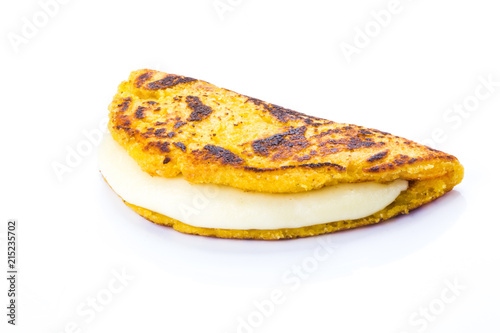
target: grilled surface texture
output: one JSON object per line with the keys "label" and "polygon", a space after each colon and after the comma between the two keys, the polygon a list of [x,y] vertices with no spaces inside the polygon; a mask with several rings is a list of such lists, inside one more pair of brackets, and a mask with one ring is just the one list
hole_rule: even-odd
{"label": "grilled surface texture", "polygon": [[372,181],[386,182],[401,178],[411,181],[419,181],[433,179],[446,179],[445,192],[450,190],[463,179],[463,168],[455,157],[403,138],[373,129],[335,122],[310,116],[218,87],[201,80],[144,69],[132,72],[128,80],[121,83],[109,109],[109,129],[114,139],[118,141],[147,173],[155,176],[170,177],[182,174],[185,179],[193,183],[209,183],[227,185],[245,190],[275,193],[289,193],[307,191],[339,183]]}

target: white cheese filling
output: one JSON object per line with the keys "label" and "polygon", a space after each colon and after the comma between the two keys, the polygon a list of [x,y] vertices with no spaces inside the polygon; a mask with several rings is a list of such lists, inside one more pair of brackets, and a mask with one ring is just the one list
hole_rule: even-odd
{"label": "white cheese filling", "polygon": [[325,223],[366,217],[383,209],[395,200],[401,192],[407,189],[408,181],[398,180],[385,184],[370,182],[347,184],[341,184],[307,192],[283,194],[248,192],[227,186],[208,184],[191,184],[180,176],[172,178],[154,177],[143,171],[135,161],[110,135],[105,134],[99,152],[99,164],[101,172],[112,189],[127,202],[167,216],[187,224],[198,227],[228,229],[273,229],[302,227]]}

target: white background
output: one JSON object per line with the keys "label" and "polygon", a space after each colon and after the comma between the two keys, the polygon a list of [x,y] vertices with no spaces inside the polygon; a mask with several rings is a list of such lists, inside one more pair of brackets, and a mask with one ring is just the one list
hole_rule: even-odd
{"label": "white background", "polygon": [[[0,6],[1,38],[1,198],[0,203],[2,271],[6,272],[6,223],[9,218],[18,218],[19,247],[18,326],[6,325],[7,283],[3,276],[0,283],[1,327],[9,332],[386,332],[499,332],[500,302],[498,187],[498,131],[500,99],[500,32],[499,6],[492,0],[457,1],[401,0],[389,23],[381,28],[370,13],[388,9],[389,1],[307,1],[221,0],[232,7],[220,16],[210,0],[188,1],[69,1],[51,9],[53,15],[45,23],[41,5],[36,1],[2,1]],[[119,83],[127,78],[131,70],[149,68],[203,79],[220,86],[313,115],[375,128],[427,143],[458,157],[465,167],[466,179],[447,196],[410,214],[376,226],[321,237],[279,242],[219,240],[186,235],[149,223],[128,209],[100,178],[94,143],[88,155],[58,179],[52,166],[65,163],[69,151],[85,144],[85,132],[97,131]],[[480,77],[497,82],[485,98],[461,115],[447,110],[466,101],[474,103],[476,88],[485,93]],[[327,260],[314,262],[320,239],[333,249]],[[351,57],[345,57],[340,46],[355,43],[359,46]],[[360,43],[359,29],[372,28],[367,46]],[[283,293],[280,304],[269,306],[270,293]],[[310,273],[299,278],[291,271],[305,264]],[[124,271],[131,278],[121,284],[113,277]],[[100,299],[97,312],[87,304],[94,296]],[[40,27],[30,33],[26,23],[35,21]],[[16,46],[13,38],[26,38]],[[449,284],[460,285],[453,293]],[[254,302],[266,305],[260,311]]]}

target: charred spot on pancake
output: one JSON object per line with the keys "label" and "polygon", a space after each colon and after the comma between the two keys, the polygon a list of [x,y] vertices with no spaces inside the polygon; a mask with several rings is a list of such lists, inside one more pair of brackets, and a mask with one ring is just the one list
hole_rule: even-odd
{"label": "charred spot on pancake", "polygon": [[170,162],[171,160],[171,158],[169,157],[165,157],[162,163],[162,164],[166,164]]}
{"label": "charred spot on pancake", "polygon": [[148,150],[152,147],[154,147],[160,150],[161,152],[166,153],[170,152],[170,147],[169,149],[170,142],[158,141],[149,141],[144,148],[144,150]]}
{"label": "charred spot on pancake", "polygon": [[146,109],[146,107],[140,106],[136,109],[135,113],[135,117],[138,119],[141,119],[145,118],[145,113],[144,113]]}
{"label": "charred spot on pancake", "polygon": [[302,155],[304,156],[300,156],[295,159],[299,162],[301,162],[311,159],[311,156],[309,155]]}
{"label": "charred spot on pancake", "polygon": [[153,71],[147,71],[136,78],[135,82],[135,86],[138,88],[139,88],[147,81],[153,76]]}
{"label": "charred spot on pancake", "polygon": [[[411,164],[418,160],[414,158],[410,159],[408,155],[400,154],[398,155],[397,155],[393,162],[397,165],[400,166],[406,164]],[[412,163],[411,160],[414,160]]]}
{"label": "charred spot on pancake", "polygon": [[[312,136],[310,139],[314,140],[319,148],[319,153],[323,156],[329,155],[344,150],[348,150],[353,151],[364,148],[379,147],[386,145],[383,141],[376,142],[374,139],[374,130],[370,130],[362,128],[360,129],[353,125],[346,125],[339,128],[334,128],[328,129]],[[374,156],[373,162],[378,158],[383,158],[384,156],[380,155],[376,157]]]}
{"label": "charred spot on pancake", "polygon": [[273,135],[266,138],[253,141],[251,145],[255,153],[259,155],[268,157],[272,153],[276,154],[272,157],[275,159],[285,158],[289,156],[293,153],[307,148],[310,144],[305,137],[305,133],[307,129],[304,125],[300,127],[293,128],[285,132]]}
{"label": "charred spot on pancake", "polygon": [[367,138],[359,136],[355,136],[344,134],[344,136],[338,139],[329,139],[321,141],[317,144],[320,148],[320,152],[322,155],[331,154],[336,152],[342,149],[345,149],[353,151],[357,149],[374,147],[375,146],[382,146],[385,144],[382,142],[374,142],[371,138]]}
{"label": "charred spot on pancake", "polygon": [[173,131],[170,132],[165,135],[169,138],[171,138],[175,136],[177,134]]}
{"label": "charred spot on pancake", "polygon": [[133,100],[129,97],[125,98],[124,98],[121,103],[117,105],[118,109],[118,112],[123,112],[127,110],[131,103],[131,100]]}
{"label": "charred spot on pancake", "polygon": [[150,101],[145,102],[150,105],[154,105],[159,104],[155,101],[150,100]]}
{"label": "charred spot on pancake", "polygon": [[[244,160],[234,153],[227,149],[214,145],[205,145],[201,153],[205,159],[210,159],[215,160],[219,162],[224,165],[240,165],[244,163]],[[200,151],[192,151],[195,153],[200,153]]]}
{"label": "charred spot on pancake", "polygon": [[383,136],[391,135],[390,133],[374,129],[370,129],[370,131],[376,134],[379,134]]}
{"label": "charred spot on pancake", "polygon": [[339,171],[345,171],[346,169],[346,168],[340,165],[335,163],[324,162],[322,163],[315,163],[301,164],[296,167],[318,168],[327,167],[332,167],[338,170]]}
{"label": "charred spot on pancake", "polygon": [[445,154],[441,151],[430,147],[425,146],[425,148],[428,148],[426,149],[432,152],[443,154]]}
{"label": "charred spot on pancake", "polygon": [[160,151],[165,152],[170,152],[170,148],[169,147],[170,143],[168,142],[157,142],[157,147],[159,147]]}
{"label": "charred spot on pancake", "polygon": [[311,116],[289,109],[273,104],[264,102],[264,101],[254,98],[248,97],[245,103],[250,102],[258,106],[262,107],[278,120],[281,122],[285,123],[291,120],[302,120],[307,124],[313,126],[319,126],[324,124],[333,123],[333,122],[320,118]]}
{"label": "charred spot on pancake", "polygon": [[165,77],[159,80],[148,83],[145,87],[147,89],[152,90],[156,90],[168,88],[172,87],[176,85],[195,81],[197,80],[189,77],[180,76],[172,74],[167,74]]}
{"label": "charred spot on pancake", "polygon": [[186,102],[188,106],[192,111],[190,115],[187,119],[189,121],[200,121],[206,118],[213,112],[212,108],[202,103],[198,96],[186,96]]}
{"label": "charred spot on pancake", "polygon": [[150,138],[152,136],[152,132],[150,131],[145,132],[141,133],[141,136],[144,138]]}
{"label": "charred spot on pancake", "polygon": [[348,149],[352,150],[360,148],[368,148],[373,146],[377,144],[369,139],[362,140],[364,139],[357,137],[350,137],[349,141],[348,139],[346,145]]}
{"label": "charred spot on pancake", "polygon": [[260,168],[256,167],[246,166],[243,167],[245,170],[257,172],[263,172],[281,170],[299,168],[308,168],[312,169],[321,168],[325,168],[329,169],[331,167],[337,170],[338,171],[344,171],[347,169],[346,168],[338,164],[334,163],[325,162],[323,163],[311,163],[295,165],[288,165],[272,168]]}
{"label": "charred spot on pancake", "polygon": [[186,152],[186,147],[184,143],[180,142],[176,142],[172,143],[175,144],[173,145],[180,149],[184,152]]}
{"label": "charred spot on pancake", "polygon": [[161,129],[156,129],[154,132],[154,136],[159,137],[166,137],[165,131],[167,130],[164,128],[159,128]]}
{"label": "charred spot on pancake", "polygon": [[117,125],[114,127],[118,130],[122,130],[126,132],[128,136],[136,136],[134,135],[139,134],[140,131],[134,128],[131,128],[127,126]]}
{"label": "charred spot on pancake", "polygon": [[366,169],[363,170],[365,171],[375,173],[390,170],[394,170],[395,168],[394,164],[392,163],[384,163],[386,164],[382,164]]}
{"label": "charred spot on pancake", "polygon": [[379,160],[380,160],[386,157],[389,151],[387,150],[384,151],[373,155],[366,160],[369,162],[373,162]]}
{"label": "charred spot on pancake", "polygon": [[313,137],[317,138],[321,138],[325,136],[328,136],[333,134],[337,134],[342,132],[339,128],[335,128],[333,129],[329,129],[325,131],[323,131],[313,136]]}
{"label": "charred spot on pancake", "polygon": [[179,121],[178,121],[174,124],[173,128],[176,129],[177,129],[186,124],[187,124],[187,122]]}
{"label": "charred spot on pancake", "polygon": [[364,129],[360,129],[359,132],[360,134],[365,135],[373,135],[373,132],[367,129],[363,128]]}
{"label": "charred spot on pancake", "polygon": [[279,169],[280,168],[262,168],[247,166],[243,166],[244,170],[256,172],[260,172],[275,171]]}
{"label": "charred spot on pancake", "polygon": [[123,126],[127,127],[131,125],[131,121],[129,116],[124,114],[120,114],[115,117],[115,120],[116,126]]}
{"label": "charred spot on pancake", "polygon": [[132,122],[129,115],[125,114],[119,114],[114,117],[114,121],[115,125],[113,126],[115,129],[124,131],[128,136],[136,136],[134,135],[141,133],[138,129],[130,127],[132,126]]}

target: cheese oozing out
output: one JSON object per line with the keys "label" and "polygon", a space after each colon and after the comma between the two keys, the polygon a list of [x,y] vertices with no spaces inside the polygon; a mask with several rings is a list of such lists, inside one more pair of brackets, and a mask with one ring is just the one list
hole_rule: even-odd
{"label": "cheese oozing out", "polygon": [[99,152],[99,165],[101,173],[114,191],[127,202],[167,216],[187,224],[198,227],[226,229],[269,229],[296,228],[331,222],[364,218],[384,209],[398,197],[400,193],[408,188],[408,181],[398,180],[384,184],[373,182],[345,183],[305,192],[281,194],[250,192],[227,186],[208,184],[191,184],[181,176],[170,178],[150,175],[142,170],[132,157],[107,133],[103,139]]}

